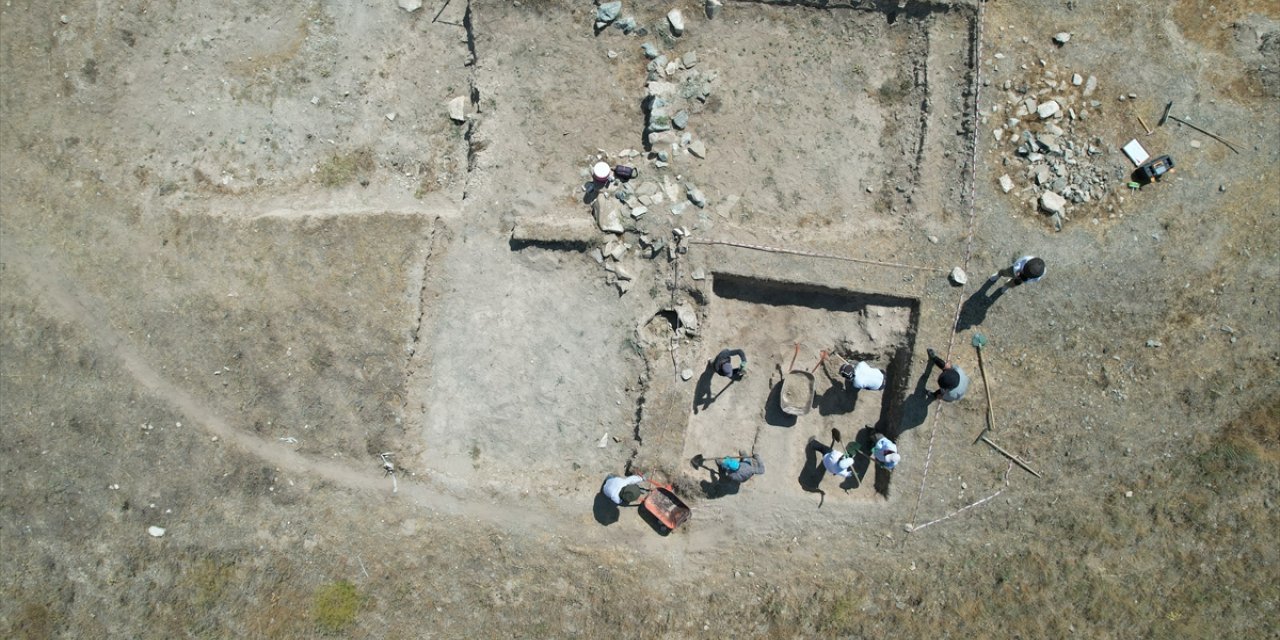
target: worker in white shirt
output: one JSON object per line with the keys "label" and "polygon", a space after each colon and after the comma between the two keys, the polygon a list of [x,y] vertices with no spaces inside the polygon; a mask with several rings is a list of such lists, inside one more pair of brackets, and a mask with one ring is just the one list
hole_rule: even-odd
{"label": "worker in white shirt", "polygon": [[835,450],[810,436],[809,445],[818,452],[823,454],[823,465],[829,473],[845,478],[849,477],[853,474],[854,458],[841,451]]}
{"label": "worker in white shirt", "polygon": [[993,282],[1003,276],[1011,279],[1003,286],[1006,288],[1013,288],[1025,283],[1038,282],[1045,274],[1046,266],[1043,259],[1029,255],[1025,255],[1016,259],[1012,265],[990,276],[989,281]]}
{"label": "worker in white shirt", "polygon": [[856,390],[863,390],[880,391],[885,388],[886,376],[884,371],[873,367],[864,361],[859,361],[856,366],[846,363],[842,365],[839,370],[840,375],[848,380]]}
{"label": "worker in white shirt", "polygon": [[885,436],[879,433],[875,433],[873,437],[875,440],[875,444],[872,450],[872,457],[878,465],[890,471],[894,470],[901,459],[895,444]]}
{"label": "worker in white shirt", "polygon": [[617,505],[627,505],[640,498],[646,490],[638,485],[646,479],[640,475],[634,475],[623,477],[610,474],[606,478],[601,490],[605,496],[609,498]]}

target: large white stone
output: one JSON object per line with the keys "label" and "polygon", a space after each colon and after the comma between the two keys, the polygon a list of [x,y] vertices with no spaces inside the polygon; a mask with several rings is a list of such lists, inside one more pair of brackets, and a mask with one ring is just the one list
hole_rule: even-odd
{"label": "large white stone", "polygon": [[464,123],[466,120],[465,112],[467,99],[465,96],[458,96],[447,102],[447,108],[449,116],[455,123]]}
{"label": "large white stone", "polygon": [[1037,115],[1042,119],[1046,119],[1052,117],[1060,111],[1060,104],[1055,100],[1050,100],[1038,105],[1036,108]]}
{"label": "large white stone", "polygon": [[681,13],[678,9],[674,9],[668,12],[667,17],[669,23],[673,34],[679,36],[683,34],[685,26],[684,20]]}
{"label": "large white stone", "polygon": [[1066,199],[1057,193],[1052,191],[1046,191],[1041,195],[1040,202],[1040,206],[1049,213],[1054,214],[1063,214],[1065,211]]}

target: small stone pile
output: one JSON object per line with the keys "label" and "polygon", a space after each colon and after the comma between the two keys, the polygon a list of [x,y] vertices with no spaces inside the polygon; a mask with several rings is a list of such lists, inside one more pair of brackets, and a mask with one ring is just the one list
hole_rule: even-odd
{"label": "small stone pile", "polygon": [[[591,207],[596,226],[604,235],[597,246],[589,251],[592,258],[605,269],[607,282],[616,285],[621,295],[631,288],[636,270],[627,266],[633,255],[641,259],[655,259],[665,254],[670,261],[687,250],[688,228],[684,226],[673,226],[670,240],[644,229],[663,229],[667,223],[659,220],[642,226],[639,220],[651,211],[666,210],[673,216],[680,216],[692,206],[701,209],[707,205],[707,196],[693,183],[667,174],[645,180],[638,177],[627,182],[614,180],[609,185],[597,188]],[[615,155],[619,161],[632,164],[644,155],[639,151],[626,148]],[[602,151],[588,163],[607,160],[606,153]]]}
{"label": "small stone pile", "polygon": [[673,61],[660,54],[652,44],[646,42],[643,49],[649,59],[645,98],[643,104],[646,120],[645,141],[657,156],[657,166],[661,168],[670,162],[670,155],[684,151],[699,158],[706,158],[706,146],[689,127],[691,113],[698,113],[711,94],[718,75],[715,71],[704,72],[695,68],[698,63],[697,53],[690,51]]}
{"label": "small stone pile", "polygon": [[629,15],[622,16],[623,4],[620,0],[598,3],[596,11],[594,26],[597,35],[611,25],[629,35],[635,34],[643,36],[643,30],[639,27],[635,18]]}
{"label": "small stone pile", "polygon": [[984,125],[1004,112],[1005,120],[991,131],[1005,167],[1014,169],[999,178],[1001,189],[1008,194],[1016,189],[1029,205],[1051,215],[1058,230],[1067,218],[1068,204],[1080,205],[1099,202],[1111,191],[1113,169],[1107,157],[1111,154],[1100,138],[1087,135],[1087,120],[1101,111],[1103,104],[1092,97],[1097,89],[1097,78],[1076,73],[1060,75],[1052,69],[1046,69],[1034,82],[1018,85],[1006,79],[1000,87],[1005,93],[1004,103],[993,106],[991,114],[983,117]]}

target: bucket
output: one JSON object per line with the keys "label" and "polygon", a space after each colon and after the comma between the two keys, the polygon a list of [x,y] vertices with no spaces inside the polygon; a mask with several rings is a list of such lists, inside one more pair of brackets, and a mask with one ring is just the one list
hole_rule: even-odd
{"label": "bucket", "polygon": [[600,185],[604,185],[609,183],[611,178],[612,172],[610,166],[605,162],[601,161],[596,163],[592,169],[592,174],[593,182]]}

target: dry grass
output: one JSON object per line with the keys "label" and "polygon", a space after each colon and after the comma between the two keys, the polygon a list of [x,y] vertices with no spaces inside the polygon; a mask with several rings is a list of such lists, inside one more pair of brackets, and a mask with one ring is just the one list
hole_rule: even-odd
{"label": "dry grass", "polygon": [[344,186],[359,180],[365,185],[376,166],[375,158],[372,150],[366,147],[362,147],[351,152],[343,154],[335,153],[326,161],[317,167],[316,178],[322,186],[333,188]]}

